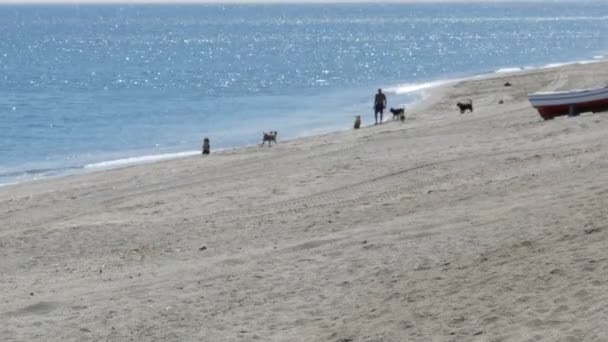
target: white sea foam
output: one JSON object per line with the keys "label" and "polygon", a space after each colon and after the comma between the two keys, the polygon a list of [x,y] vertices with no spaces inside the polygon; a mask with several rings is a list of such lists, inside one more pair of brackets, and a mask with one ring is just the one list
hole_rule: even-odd
{"label": "white sea foam", "polygon": [[550,63],[540,68],[542,69],[553,68],[571,65],[582,64],[589,64],[596,63],[602,61],[599,59],[594,57],[594,59],[590,60],[583,60],[571,62],[555,63]]}
{"label": "white sea foam", "polygon": [[85,169],[99,169],[112,168],[136,164],[149,163],[158,161],[178,158],[183,157],[191,156],[200,154],[200,151],[186,151],[184,152],[170,153],[154,155],[149,155],[136,157],[132,157],[113,160],[89,164],[84,166]]}
{"label": "white sea foam", "polygon": [[577,62],[577,64],[591,64],[595,63],[602,62],[601,60],[597,59],[593,59],[591,60],[585,60]]}
{"label": "white sea foam", "polygon": [[385,91],[397,94],[404,94],[416,92],[436,87],[450,83],[458,81],[459,80],[438,80],[434,81],[422,83],[404,84],[386,88]]}
{"label": "white sea foam", "polygon": [[499,74],[506,73],[518,72],[524,70],[520,67],[504,67],[506,68],[501,68],[495,71],[495,73]]}
{"label": "white sea foam", "polygon": [[534,67],[535,66],[513,67],[506,67],[497,69],[494,73],[497,74],[511,73],[523,71],[528,71],[532,70],[545,69],[556,68],[570,65],[585,64],[589,64],[598,62],[604,58],[604,56],[593,56],[593,59],[589,60],[583,60],[567,62],[550,63],[542,66],[538,66]]}
{"label": "white sea foam", "polygon": [[[385,92],[393,93],[398,95],[419,92],[428,89],[464,80],[464,78],[457,79],[449,79],[418,83],[408,83],[384,88]],[[604,56],[595,56],[590,60],[582,60],[570,62],[554,63],[547,64],[543,66],[505,67],[497,69],[493,74],[502,74],[511,73],[541,69],[555,68],[570,65],[583,64],[587,64],[599,62],[605,58]],[[489,76],[487,75],[481,74],[483,75],[479,75],[468,77],[469,78],[475,78]]]}
{"label": "white sea foam", "polygon": [[561,63],[553,63],[547,64],[540,68],[543,69],[556,68],[573,64],[575,64],[575,62],[565,62]]}
{"label": "white sea foam", "polygon": [[[465,79],[445,79],[447,80],[442,80],[420,83],[410,83],[384,88],[385,92],[393,93],[398,95],[418,92],[424,90],[464,80]],[[603,56],[594,56],[592,60],[584,60],[569,62],[555,63],[551,63],[538,67],[531,66],[517,67],[505,67],[497,69],[493,74],[503,74],[542,69],[555,68],[569,65],[597,63],[605,57]],[[483,74],[470,77],[470,78],[484,77],[488,75]]]}

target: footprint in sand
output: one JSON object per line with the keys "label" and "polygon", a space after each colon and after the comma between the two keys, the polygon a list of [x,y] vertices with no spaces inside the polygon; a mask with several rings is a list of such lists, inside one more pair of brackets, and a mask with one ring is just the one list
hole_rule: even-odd
{"label": "footprint in sand", "polygon": [[57,309],[60,305],[54,302],[38,302],[38,303],[30,305],[20,309],[7,313],[7,315],[12,316],[37,315],[42,315],[47,314]]}

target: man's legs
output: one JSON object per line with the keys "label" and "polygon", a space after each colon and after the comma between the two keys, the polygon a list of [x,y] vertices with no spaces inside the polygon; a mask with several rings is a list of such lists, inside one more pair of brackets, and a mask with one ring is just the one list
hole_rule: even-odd
{"label": "man's legs", "polygon": [[[378,105],[374,107],[375,113],[375,120],[376,124],[380,123],[381,125],[383,118],[383,107]],[[380,121],[378,121],[378,114],[380,114]]]}

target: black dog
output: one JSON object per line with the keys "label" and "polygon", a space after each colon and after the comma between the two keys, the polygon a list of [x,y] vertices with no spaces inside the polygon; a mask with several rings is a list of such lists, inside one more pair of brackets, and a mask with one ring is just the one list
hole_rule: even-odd
{"label": "black dog", "polygon": [[460,110],[460,111],[461,114],[465,113],[466,110],[468,110],[471,112],[473,112],[473,105],[472,100],[469,100],[465,102],[459,102],[458,101],[457,106]]}
{"label": "black dog", "polygon": [[267,141],[269,147],[271,146],[271,142],[277,143],[276,139],[278,133],[275,131],[271,131],[267,133],[265,132],[263,132],[262,144],[260,145],[263,146]]}
{"label": "black dog", "polygon": [[393,114],[393,120],[397,119],[397,118],[404,122],[405,118],[405,108],[399,108],[395,109],[391,107],[389,111]]}
{"label": "black dog", "polygon": [[354,129],[359,129],[361,125],[361,119],[359,115],[357,115],[354,123]]}
{"label": "black dog", "polygon": [[202,153],[203,155],[210,154],[210,142],[209,138],[205,137],[203,141],[202,148]]}

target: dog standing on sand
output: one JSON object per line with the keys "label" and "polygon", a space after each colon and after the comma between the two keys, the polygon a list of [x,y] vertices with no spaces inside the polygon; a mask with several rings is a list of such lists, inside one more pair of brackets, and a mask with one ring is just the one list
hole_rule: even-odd
{"label": "dog standing on sand", "polygon": [[393,120],[398,119],[402,121],[402,122],[405,121],[405,108],[399,108],[395,109],[391,107],[389,111],[393,114]]}
{"label": "dog standing on sand", "polygon": [[357,115],[354,123],[354,129],[359,129],[361,125],[361,119],[360,115]]}
{"label": "dog standing on sand", "polygon": [[265,132],[263,132],[262,144],[260,145],[263,146],[267,141],[269,147],[271,146],[271,142],[277,143],[276,139],[278,134],[277,131],[271,131],[267,133]]}
{"label": "dog standing on sand", "polygon": [[465,113],[466,110],[468,110],[471,112],[473,112],[473,101],[471,100],[470,100],[463,102],[459,102],[458,101],[457,106],[460,110],[461,115],[462,114]]}

